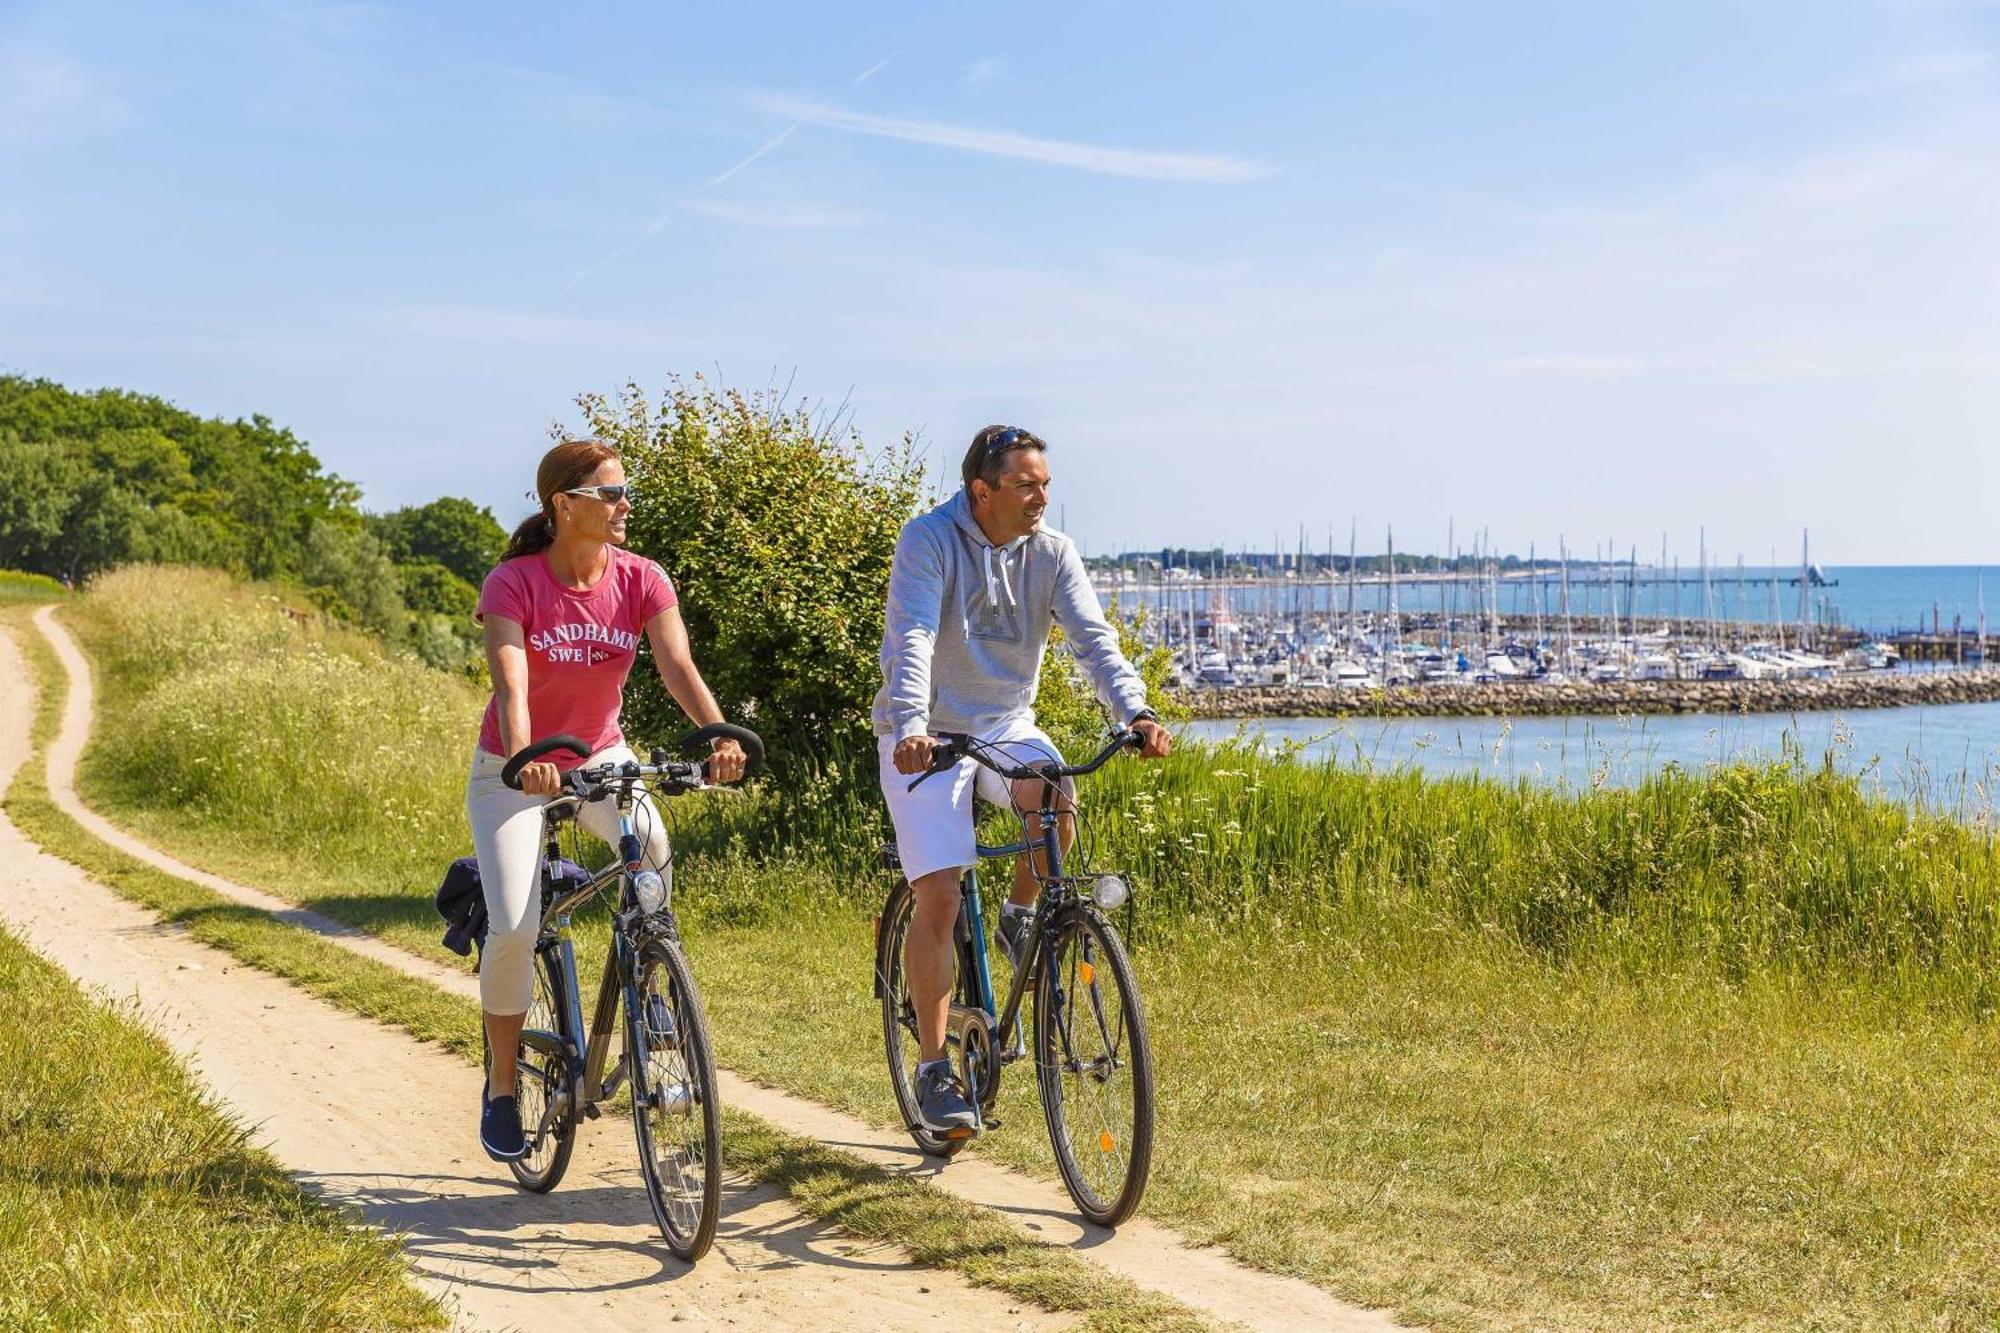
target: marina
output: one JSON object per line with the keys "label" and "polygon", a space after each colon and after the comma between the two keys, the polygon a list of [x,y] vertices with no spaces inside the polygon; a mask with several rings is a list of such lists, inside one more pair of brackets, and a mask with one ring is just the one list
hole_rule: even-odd
{"label": "marina", "polygon": [[[1171,683],[1198,712],[1244,715],[1247,692],[1295,697],[1281,712],[1309,712],[1312,697],[1389,696],[1402,712],[1506,711],[1504,698],[1461,709],[1446,700],[1450,691],[1519,689],[1539,696],[1531,711],[1607,711],[1596,690],[1617,704],[1620,686],[1656,686],[1642,711],[1891,706],[1899,702],[1946,703],[1996,697],[2000,690],[1905,686],[1909,699],[1878,691],[1772,689],[1796,684],[1954,672],[1980,673],[1994,649],[1984,614],[1983,570],[1932,577],[1887,567],[1831,572],[1814,563],[1806,540],[1797,566],[1717,567],[1704,547],[1690,572],[1666,556],[1643,565],[1634,553],[1581,559],[1560,542],[1555,559],[1496,557],[1483,550],[1450,558],[1396,556],[1392,536],[1386,555],[1286,552],[1125,554],[1096,564],[1099,594],[1139,620],[1143,639],[1171,654]],[[1706,703],[1693,685],[1743,686]],[[1863,609],[1858,617],[1840,599],[1851,588]],[[1353,699],[1325,711],[1355,711]]]}

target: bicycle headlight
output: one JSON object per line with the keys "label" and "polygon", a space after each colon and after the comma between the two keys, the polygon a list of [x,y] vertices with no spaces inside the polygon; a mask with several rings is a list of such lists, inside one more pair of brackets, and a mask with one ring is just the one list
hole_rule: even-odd
{"label": "bicycle headlight", "polygon": [[1112,911],[1124,905],[1130,897],[1130,889],[1126,882],[1114,873],[1099,876],[1094,885],[1094,897],[1098,906],[1105,911]]}
{"label": "bicycle headlight", "polygon": [[668,892],[663,876],[651,869],[643,869],[634,874],[632,881],[636,899],[641,909],[647,913],[656,913],[665,909],[668,902]]}

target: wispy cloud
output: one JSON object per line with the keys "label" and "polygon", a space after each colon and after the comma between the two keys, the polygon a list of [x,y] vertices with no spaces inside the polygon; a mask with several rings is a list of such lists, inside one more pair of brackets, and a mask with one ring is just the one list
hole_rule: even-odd
{"label": "wispy cloud", "polygon": [[854,133],[1130,178],[1203,183],[1241,183],[1271,176],[1270,167],[1250,160],[1214,155],[1130,150],[973,127],[858,112],[826,103],[778,94],[758,94],[752,101],[763,111],[801,122]]}
{"label": "wispy cloud", "polygon": [[125,128],[134,120],[131,108],[102,75],[57,53],[0,48],[0,146],[40,145],[109,133]]}
{"label": "wispy cloud", "polygon": [[854,77],[851,85],[858,86],[867,83],[880,73],[896,58],[894,52],[892,54],[866,69]]}
{"label": "wispy cloud", "polygon": [[700,197],[686,205],[689,211],[722,221],[758,228],[781,230],[842,230],[866,227],[879,220],[877,215],[863,211],[810,206],[762,206],[736,203]]}

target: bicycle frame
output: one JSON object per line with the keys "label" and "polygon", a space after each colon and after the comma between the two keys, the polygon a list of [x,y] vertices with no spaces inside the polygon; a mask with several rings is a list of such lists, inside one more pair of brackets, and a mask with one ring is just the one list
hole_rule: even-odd
{"label": "bicycle frame", "polygon": [[[1016,971],[1003,1012],[996,1008],[976,868],[967,868],[959,885],[970,934],[971,981],[977,1004],[992,1023],[1002,1062],[1012,1062],[1026,1053],[1017,1029],[1022,1002],[1030,985],[1046,962],[1043,940],[1054,937],[1051,926],[1065,920],[1078,906],[1065,881],[1058,827],[1059,813],[1054,807],[1055,785],[1044,781],[1041,807],[1036,811],[1041,831],[1037,839],[1024,835],[1015,842],[994,846],[976,843],[976,853],[983,860],[1039,851],[1044,868],[1025,954],[1030,964]],[[956,1040],[955,1034],[947,1034],[948,1045]]]}
{"label": "bicycle frame", "polygon": [[[522,1041],[561,1058],[565,1072],[581,1071],[580,1084],[563,1089],[562,1105],[550,1098],[548,1116],[564,1111],[594,1115],[598,1103],[613,1095],[627,1071],[625,1057],[607,1078],[604,1068],[621,998],[629,1008],[636,1002],[633,961],[639,921],[630,877],[643,868],[643,846],[632,823],[633,791],[629,783],[616,799],[620,817],[619,858],[581,885],[555,898],[545,910],[536,949],[539,954],[553,954],[568,1031],[584,1034],[584,1049],[578,1052],[552,1034],[524,1031]],[[572,912],[615,881],[621,886],[613,916],[612,951],[606,961],[588,1030],[582,1020],[578,970],[570,924]],[[560,852],[560,833],[563,823],[573,821],[582,803],[571,796],[551,802],[543,811],[546,836],[543,885],[549,887]]]}

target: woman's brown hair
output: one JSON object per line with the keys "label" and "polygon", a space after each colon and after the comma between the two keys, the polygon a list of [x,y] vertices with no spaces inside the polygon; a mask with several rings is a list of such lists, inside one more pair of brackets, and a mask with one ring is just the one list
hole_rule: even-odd
{"label": "woman's brown hair", "polygon": [[554,495],[584,485],[602,463],[619,457],[616,449],[599,439],[577,439],[562,441],[546,453],[538,466],[535,489],[542,508],[521,522],[511,535],[501,558],[506,560],[540,552],[552,545],[555,535]]}

